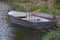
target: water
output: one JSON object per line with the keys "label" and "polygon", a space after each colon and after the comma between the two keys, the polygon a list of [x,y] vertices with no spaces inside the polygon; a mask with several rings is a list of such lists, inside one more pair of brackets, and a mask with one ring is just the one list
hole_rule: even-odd
{"label": "water", "polygon": [[0,40],[40,40],[41,37],[41,33],[44,33],[42,32],[40,33],[39,31],[27,28],[24,27],[16,24],[8,24],[9,22],[9,20],[6,20],[6,17],[9,17],[7,16],[6,15],[9,10],[13,10],[11,4],[4,2],[5,3],[1,2],[0,3]]}

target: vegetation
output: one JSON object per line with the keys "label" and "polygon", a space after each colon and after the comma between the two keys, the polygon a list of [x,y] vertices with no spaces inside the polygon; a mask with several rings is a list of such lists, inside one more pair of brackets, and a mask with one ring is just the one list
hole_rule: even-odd
{"label": "vegetation", "polygon": [[16,11],[18,11],[23,12],[24,10],[24,6],[23,5],[19,5],[17,9],[16,7]]}
{"label": "vegetation", "polygon": [[56,14],[59,15],[60,15],[60,10],[56,10]]}
{"label": "vegetation", "polygon": [[[47,6],[42,6],[42,5],[36,6],[36,5],[35,6],[30,6],[28,7],[28,11],[32,12],[33,11],[40,9],[40,12],[43,12],[43,13],[49,13],[49,14],[52,13],[52,9],[49,9]],[[56,10],[56,13],[57,15],[60,15],[60,0],[56,0],[56,2],[54,3],[53,7],[56,8],[57,10]],[[20,5],[19,6],[18,8],[16,8],[17,11],[24,11],[24,7]],[[29,2],[29,1],[32,1],[32,0],[10,0],[10,1],[16,1],[16,2],[21,1],[21,2],[24,1],[25,3],[26,1]],[[0,0],[0,1],[9,1],[9,0]],[[46,2],[47,0],[41,0],[41,1],[45,1]],[[34,1],[34,0],[33,0]],[[27,4],[28,4],[28,3]]]}
{"label": "vegetation", "polygon": [[42,40],[60,40],[60,31],[53,31],[55,32],[51,32],[47,34],[47,35],[42,38]]}
{"label": "vegetation", "polygon": [[52,13],[52,10],[50,9],[46,6],[41,6],[40,8],[41,12],[46,13],[50,13],[48,14]]}
{"label": "vegetation", "polygon": [[29,10],[30,12],[35,10],[39,9],[39,6],[30,6]]}
{"label": "vegetation", "polygon": [[55,2],[54,6],[56,9],[60,9],[60,0],[56,0],[56,4]]}
{"label": "vegetation", "polygon": [[[39,5],[41,6],[29,6],[28,9],[29,12],[32,12],[36,10],[40,9],[40,12],[51,14],[52,13],[52,9],[50,9],[46,6],[45,6]],[[15,9],[18,11],[24,11],[24,7],[20,5],[18,8]],[[60,10],[56,9],[56,15],[60,15]]]}
{"label": "vegetation", "polygon": [[[52,9],[48,8],[48,6],[39,5],[35,5],[33,6],[29,6],[28,9],[29,13],[30,12],[40,9],[40,12],[47,13],[49,14],[52,13]],[[42,40],[60,40],[60,31],[54,31],[49,33],[43,37],[42,36]],[[60,0],[59,2],[55,1],[57,2],[52,6],[57,9],[56,10],[55,13],[56,11],[56,15],[60,15]],[[20,7],[15,10],[20,11]],[[24,8],[22,7],[21,8],[24,12]],[[58,28],[60,29],[60,25],[58,25],[59,27]],[[40,38],[40,37],[39,36],[39,38]]]}
{"label": "vegetation", "polygon": [[[39,11],[44,13],[48,13],[49,14],[52,13],[52,9],[48,8],[48,6],[44,6],[44,5],[34,5],[34,6],[28,6],[28,7],[26,7],[29,12],[32,12],[36,10],[40,9]],[[42,40],[60,40],[60,31],[54,31],[54,32],[51,32],[44,36],[44,37],[42,37]],[[60,0],[56,0],[56,3],[53,5],[54,8],[56,8],[56,11],[55,12],[56,12],[56,15],[60,15]],[[17,11],[23,12],[27,10],[24,9],[24,3],[22,4],[22,3],[17,5],[17,4],[15,9]],[[41,35],[38,33],[38,35],[37,35],[39,37],[35,38],[36,36],[34,36],[34,38],[32,37],[33,40],[37,39],[38,40],[40,39],[40,36],[39,35]],[[21,0],[21,1],[25,1],[26,2],[26,1],[28,2],[27,0]],[[60,29],[60,25],[58,25],[59,27],[58,27]],[[19,1],[19,0],[16,0],[16,1]],[[5,19],[8,20],[8,18]],[[0,0],[1,2],[2,0]],[[4,2],[5,0],[3,0]],[[25,36],[26,37],[26,35]],[[21,39],[21,38],[19,37]],[[7,0],[6,0],[7,1]],[[31,1],[32,1],[32,0]],[[46,1],[46,0],[45,0]],[[28,4],[28,3],[27,4]],[[10,19],[9,19],[10,20]],[[10,22],[10,21],[9,21]],[[27,35],[28,36],[28,35]]]}

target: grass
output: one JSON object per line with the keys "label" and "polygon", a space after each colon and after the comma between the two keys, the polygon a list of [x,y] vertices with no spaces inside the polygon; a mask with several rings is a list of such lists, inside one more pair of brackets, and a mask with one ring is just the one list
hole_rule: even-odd
{"label": "grass", "polygon": [[46,6],[41,6],[40,9],[41,11],[39,12],[48,13],[48,14],[52,13],[52,10],[50,9]]}
{"label": "grass", "polygon": [[56,25],[58,26],[58,30],[60,30],[60,24]]}
{"label": "grass", "polygon": [[60,10],[58,8],[56,11],[56,15],[60,15]]}
{"label": "grass", "polygon": [[57,2],[53,5],[56,9],[60,9],[60,1],[58,0],[55,1]]}
{"label": "grass", "polygon": [[42,40],[60,40],[60,31],[54,31],[49,33],[45,36],[43,38],[42,36]]}
{"label": "grass", "polygon": [[[49,8],[46,6],[30,6],[28,7],[27,7],[29,12],[30,12],[40,9],[41,11],[40,12],[46,13],[50,13],[48,14],[52,13],[51,9],[47,9]],[[24,11],[23,5],[22,7],[21,5],[15,10],[20,11]]]}
{"label": "grass", "polygon": [[[36,6],[28,6],[27,8],[29,12],[33,12],[34,11],[40,9],[40,12],[45,13],[51,14],[52,13],[52,9],[50,9],[46,6],[38,5],[40,6],[36,5],[38,6],[34,5]],[[17,11],[23,12],[24,10],[24,6],[23,5],[19,5],[19,6],[20,7],[16,8],[16,12]],[[56,9],[55,13],[56,11],[56,15],[60,15],[60,9]]]}
{"label": "grass", "polygon": [[23,5],[19,5],[18,7],[17,5],[16,11],[18,11],[23,12],[24,10],[24,6]]}
{"label": "grass", "polygon": [[35,10],[39,9],[39,6],[30,6],[29,11],[32,12],[30,11],[35,11]]}

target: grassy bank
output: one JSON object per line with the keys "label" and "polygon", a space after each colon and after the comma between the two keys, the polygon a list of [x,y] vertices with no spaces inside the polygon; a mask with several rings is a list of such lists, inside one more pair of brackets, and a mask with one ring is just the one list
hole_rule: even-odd
{"label": "grassy bank", "polygon": [[[38,5],[40,6],[28,6],[27,9],[29,12],[32,12],[36,10],[40,9],[40,12],[45,13],[51,14],[52,13],[52,9],[51,9],[46,6]],[[24,11],[24,7],[20,5],[18,8],[15,9],[18,11]],[[56,11],[56,15],[60,15],[60,9],[56,9],[55,13]]]}
{"label": "grassy bank", "polygon": [[42,38],[42,40],[60,40],[60,31],[53,31],[47,34],[47,35]]}

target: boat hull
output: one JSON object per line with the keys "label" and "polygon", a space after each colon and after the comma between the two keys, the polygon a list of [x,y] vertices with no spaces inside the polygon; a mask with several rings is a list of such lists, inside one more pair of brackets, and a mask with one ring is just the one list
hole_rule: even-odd
{"label": "boat hull", "polygon": [[22,18],[19,19],[15,17],[9,15],[9,16],[13,23],[14,23],[27,27],[37,28],[42,27],[44,28],[49,27],[54,27],[56,24],[56,22],[39,22],[35,23],[33,22],[29,22],[25,20],[20,19]]}

